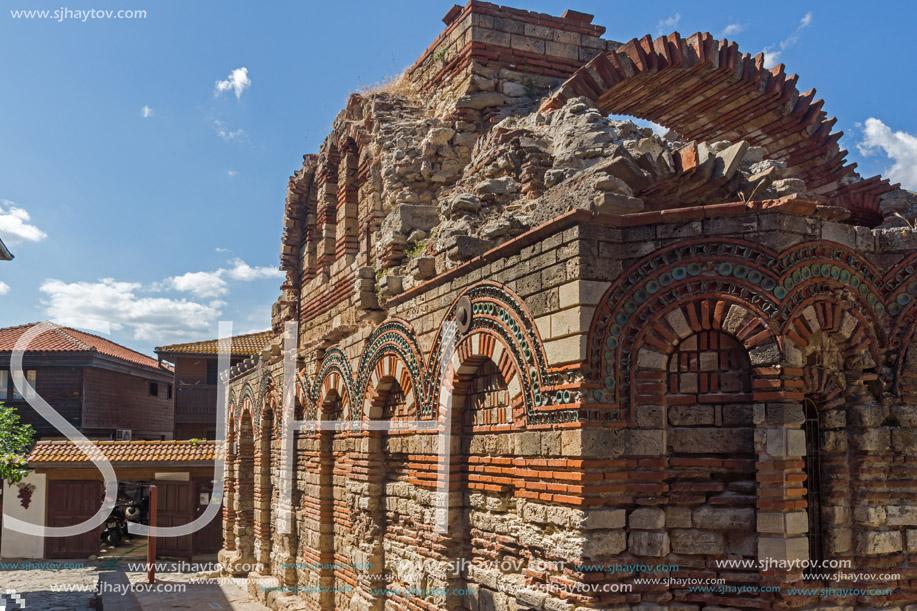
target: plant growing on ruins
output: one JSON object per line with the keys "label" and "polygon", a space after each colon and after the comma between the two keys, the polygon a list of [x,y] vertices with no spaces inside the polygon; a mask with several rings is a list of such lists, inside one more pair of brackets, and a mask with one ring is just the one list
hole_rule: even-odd
{"label": "plant growing on ruins", "polygon": [[31,450],[34,443],[34,430],[29,424],[20,424],[20,418],[15,409],[0,404],[0,478],[10,483],[16,483],[22,480],[28,472],[28,466],[24,456]]}
{"label": "plant growing on ruins", "polygon": [[754,197],[760,188],[764,185],[766,181],[765,179],[761,179],[755,186],[748,195],[741,191],[738,193],[740,198],[743,203],[748,204],[748,202],[752,201]]}
{"label": "plant growing on ruins", "polygon": [[410,260],[422,254],[425,249],[426,241],[418,239],[412,242],[410,246],[404,252],[405,256]]}
{"label": "plant growing on ruins", "polygon": [[909,229],[913,230],[917,229],[917,220],[912,221],[908,219],[899,212],[893,212],[893,216],[895,216],[900,219],[906,224]]}
{"label": "plant growing on ruins", "polygon": [[442,62],[446,62],[446,57],[448,53],[448,48],[444,45],[438,49],[434,52],[432,56],[434,60]]}
{"label": "plant growing on ruins", "polygon": [[535,99],[537,95],[538,91],[537,83],[534,77],[527,69],[523,77],[523,86],[525,90],[526,95],[530,98]]}
{"label": "plant growing on ruins", "polygon": [[406,71],[404,71],[394,76],[389,76],[376,83],[361,86],[357,91],[362,95],[387,94],[412,100],[417,99],[418,95]]}

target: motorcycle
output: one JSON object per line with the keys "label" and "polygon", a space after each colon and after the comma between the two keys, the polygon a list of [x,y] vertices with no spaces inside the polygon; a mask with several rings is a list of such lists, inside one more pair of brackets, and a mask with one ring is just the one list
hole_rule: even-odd
{"label": "motorcycle", "polygon": [[105,527],[102,532],[101,541],[112,547],[116,547],[128,535],[127,526],[127,522],[124,511],[121,505],[116,505],[112,510],[105,522]]}

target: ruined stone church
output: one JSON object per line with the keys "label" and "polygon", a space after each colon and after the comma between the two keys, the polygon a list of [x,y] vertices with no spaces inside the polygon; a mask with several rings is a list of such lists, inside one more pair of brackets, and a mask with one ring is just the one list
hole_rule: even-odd
{"label": "ruined stone church", "polygon": [[[790,609],[916,609],[917,600],[917,362],[917,233],[891,213],[917,210],[915,196],[879,177],[862,178],[838,146],[840,136],[813,91],[799,92],[796,77],[705,33],[613,42],[588,14],[568,11],[559,17],[473,1],[447,12],[444,31],[400,78],[350,97],[317,154],[308,154],[288,182],[280,262],[287,275],[272,313],[275,339],[260,355],[234,367],[229,382],[222,563],[252,578],[252,591],[277,609],[518,611]],[[295,321],[295,420],[290,503],[280,496],[284,335]],[[291,529],[278,528],[283,510],[292,516]],[[345,421],[353,426],[307,426]]]}

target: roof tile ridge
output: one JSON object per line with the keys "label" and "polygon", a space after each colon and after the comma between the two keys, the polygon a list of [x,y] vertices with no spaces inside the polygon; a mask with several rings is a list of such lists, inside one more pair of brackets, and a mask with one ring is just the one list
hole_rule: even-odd
{"label": "roof tile ridge", "polygon": [[49,321],[47,322],[55,327],[51,330],[61,337],[74,343],[82,350],[97,351],[95,347],[89,345],[68,333],[66,328]]}

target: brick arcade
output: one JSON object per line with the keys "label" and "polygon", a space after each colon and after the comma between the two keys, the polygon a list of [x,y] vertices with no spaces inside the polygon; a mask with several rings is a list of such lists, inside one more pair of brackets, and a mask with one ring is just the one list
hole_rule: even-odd
{"label": "brick arcade", "polygon": [[[796,78],[707,34],[612,42],[581,12],[555,17],[473,1],[446,14],[446,29],[396,83],[350,98],[317,156],[308,154],[288,185],[280,260],[287,276],[273,313],[275,339],[260,355],[233,367],[229,393],[228,446],[221,561],[228,566],[261,563],[273,590],[252,589],[275,609],[644,610],[917,608],[917,543],[917,351],[910,348],[917,324],[917,231],[884,223],[887,197],[911,197],[880,178],[862,179],[845,160],[821,101],[795,89]],[[296,420],[405,421],[404,429],[298,430],[294,442],[292,533],[278,530],[284,323],[296,321]],[[894,580],[804,580],[802,561],[851,561],[845,572],[895,573]],[[441,433],[448,424],[449,486],[446,503],[447,533],[435,528]],[[890,588],[882,594],[799,594],[790,589],[814,583],[823,588]],[[682,582],[646,584],[652,577],[723,581],[723,592],[693,591]],[[665,137],[605,116],[622,114],[652,120],[672,130]],[[648,570],[615,571],[613,565],[644,565]],[[673,572],[653,571],[654,565],[677,565]]]}

